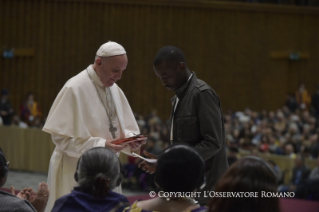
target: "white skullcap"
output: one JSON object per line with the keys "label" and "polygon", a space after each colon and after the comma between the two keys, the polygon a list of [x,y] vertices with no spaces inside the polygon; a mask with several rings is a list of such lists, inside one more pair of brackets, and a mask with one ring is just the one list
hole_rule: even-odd
{"label": "white skullcap", "polygon": [[124,47],[119,44],[115,42],[109,41],[101,46],[98,50],[96,54],[97,56],[102,57],[107,57],[121,55],[126,54]]}

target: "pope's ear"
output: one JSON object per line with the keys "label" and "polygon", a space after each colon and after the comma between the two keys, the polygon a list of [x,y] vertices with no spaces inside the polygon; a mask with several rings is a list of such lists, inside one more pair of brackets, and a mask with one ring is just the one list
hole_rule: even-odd
{"label": "pope's ear", "polygon": [[97,56],[95,63],[99,66],[101,66],[102,60],[102,58],[98,57]]}

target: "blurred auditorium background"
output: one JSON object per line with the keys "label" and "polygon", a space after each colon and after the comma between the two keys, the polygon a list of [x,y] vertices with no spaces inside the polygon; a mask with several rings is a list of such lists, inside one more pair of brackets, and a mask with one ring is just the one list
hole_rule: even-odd
{"label": "blurred auditorium background", "polygon": [[[54,147],[50,135],[41,131],[47,115],[56,96],[66,81],[93,63],[95,54],[100,45],[110,40],[118,42],[125,47],[128,57],[128,66],[118,84],[124,92],[135,114],[142,133],[150,138],[143,148],[155,154],[168,146],[169,118],[171,111],[170,98],[175,94],[166,90],[153,72],[152,63],[156,53],[162,46],[171,45],[176,46],[183,50],[190,70],[195,72],[197,77],[207,82],[219,95],[224,113],[229,162],[232,163],[242,156],[255,155],[262,157],[271,163],[278,174],[278,185],[293,186],[293,170],[301,167],[307,171],[305,178],[309,178],[311,170],[318,169],[319,133],[319,0],[218,0],[214,1],[188,0],[10,0],[0,0],[0,87],[1,91],[0,114],[0,145],[10,162],[10,170],[15,171],[18,178],[25,173],[31,173],[30,177],[47,173],[50,157]],[[138,192],[146,192],[156,189],[152,177],[136,167],[138,159],[120,155],[125,171],[123,186],[127,191]],[[310,201],[317,200],[308,195],[303,195],[298,198]],[[35,102],[31,108],[29,102]],[[26,177],[22,181],[27,184]]]}

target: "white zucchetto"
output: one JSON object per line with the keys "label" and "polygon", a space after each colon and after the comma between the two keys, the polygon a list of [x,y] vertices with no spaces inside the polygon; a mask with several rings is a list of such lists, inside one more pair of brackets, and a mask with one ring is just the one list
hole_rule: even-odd
{"label": "white zucchetto", "polygon": [[119,44],[115,42],[109,41],[101,46],[98,50],[96,54],[97,56],[102,57],[107,57],[121,55],[126,54],[124,47]]}

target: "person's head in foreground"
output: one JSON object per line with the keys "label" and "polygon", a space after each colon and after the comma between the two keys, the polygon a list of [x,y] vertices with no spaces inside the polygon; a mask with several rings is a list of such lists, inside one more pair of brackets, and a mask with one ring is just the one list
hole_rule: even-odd
{"label": "person's head in foreground", "polygon": [[120,185],[121,181],[119,159],[113,151],[104,147],[95,147],[85,152],[79,159],[76,172],[74,177],[78,185],[71,193],[60,198],[56,201],[52,211],[91,211],[93,207],[95,211],[122,211],[129,204],[127,198],[119,194],[111,191],[116,187]]}
{"label": "person's head in foreground", "polygon": [[9,163],[6,159],[3,152],[2,151],[1,147],[0,149],[0,187],[1,187],[6,183],[9,170]]}
{"label": "person's head in foreground", "polygon": [[[168,212],[172,211],[176,212],[181,211],[191,211],[202,212],[207,211],[207,207],[201,207],[195,203],[194,199],[191,196],[190,192],[194,192],[200,189],[205,183],[205,165],[203,160],[199,154],[190,146],[180,144],[178,145],[173,145],[166,149],[163,154],[159,157],[155,174],[155,184],[162,190],[158,193],[158,197],[148,200],[136,202],[129,208],[124,211],[135,211],[139,210],[144,211],[163,211]],[[175,192],[188,193],[190,197],[184,196],[173,196],[175,195],[168,196],[168,192]]]}
{"label": "person's head in foreground", "polygon": [[[280,212],[279,199],[278,197],[269,197],[264,195],[271,195],[267,192],[277,193],[277,189],[276,176],[269,164],[268,164],[262,159],[255,156],[249,156],[239,160],[232,165],[221,178],[216,185],[215,190],[215,197],[212,198],[209,204],[209,212],[276,212]],[[234,192],[231,194],[240,195],[242,194],[239,192],[244,192],[242,196],[232,197],[216,197],[218,192]],[[252,197],[248,197],[249,194]]]}
{"label": "person's head in foreground", "polygon": [[153,64],[153,68],[155,73],[157,77],[159,77],[164,87],[165,87],[169,90],[176,91],[186,83],[191,73],[188,68],[185,57],[183,53],[179,48],[172,46],[166,46],[161,48],[155,57]]}
{"label": "person's head in foreground", "polygon": [[98,50],[96,54],[95,60],[93,66],[93,68],[97,74],[101,81],[104,87],[111,87],[114,83],[120,79],[121,79],[122,73],[126,68],[128,61],[126,53],[124,47],[119,44],[115,42],[109,41],[101,46]]}
{"label": "person's head in foreground", "polygon": [[[38,191],[34,192],[32,188],[26,188],[20,191],[16,197],[15,192],[13,185],[11,188],[11,193],[6,192],[0,190],[0,211],[17,211],[34,212],[38,211],[39,212],[43,212],[46,206],[48,199],[49,192],[46,183],[43,182],[39,184]],[[9,171],[9,162],[6,158],[1,148],[0,149],[0,188],[6,183]]]}

